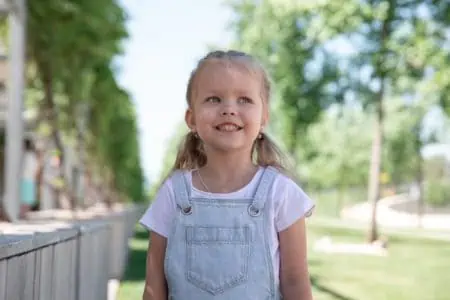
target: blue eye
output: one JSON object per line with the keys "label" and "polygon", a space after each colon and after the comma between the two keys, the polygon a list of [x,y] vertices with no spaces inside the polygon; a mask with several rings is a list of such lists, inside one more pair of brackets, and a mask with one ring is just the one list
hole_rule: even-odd
{"label": "blue eye", "polygon": [[217,103],[221,101],[221,99],[219,97],[213,96],[211,97],[206,98],[205,102]]}
{"label": "blue eye", "polygon": [[238,100],[239,103],[252,103],[252,100],[250,98],[246,97],[240,97]]}

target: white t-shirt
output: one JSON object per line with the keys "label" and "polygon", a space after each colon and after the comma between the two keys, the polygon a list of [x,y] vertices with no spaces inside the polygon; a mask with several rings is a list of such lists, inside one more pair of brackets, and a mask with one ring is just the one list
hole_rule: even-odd
{"label": "white t-shirt", "polygon": [[22,178],[25,179],[31,180],[35,180],[37,170],[38,166],[38,162],[35,153],[31,151],[25,151],[23,155],[23,161]]}
{"label": "white t-shirt", "polygon": [[[310,215],[314,207],[314,203],[296,183],[283,174],[279,174],[275,179],[266,203],[268,207],[271,232],[270,247],[274,269],[275,278],[279,279],[279,265],[280,267],[278,232],[283,231],[302,217],[306,217]],[[169,234],[173,220],[176,215],[176,205],[172,179],[170,176],[163,184],[156,195],[155,199],[140,220],[140,224],[147,228],[167,238]],[[191,197],[198,197],[220,199],[234,199],[251,198],[255,193],[259,180],[263,173],[263,168],[261,167],[250,182],[244,187],[237,191],[229,193],[210,193],[196,189],[192,184],[192,171],[187,172],[188,183],[191,189]]]}

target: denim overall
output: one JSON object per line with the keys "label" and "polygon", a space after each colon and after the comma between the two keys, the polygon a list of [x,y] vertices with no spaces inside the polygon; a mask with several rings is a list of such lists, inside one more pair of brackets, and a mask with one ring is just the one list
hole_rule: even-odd
{"label": "denim overall", "polygon": [[253,198],[245,199],[226,199],[192,198],[190,194],[191,188],[185,176],[181,171],[177,171],[173,178],[175,197],[178,208],[178,213],[168,238],[165,261],[165,272],[169,291],[168,300],[205,300],[209,299],[220,300],[280,300],[279,287],[275,285],[272,262],[269,247],[269,231],[267,219],[268,213],[265,204],[270,189],[278,171],[268,166],[264,171]]}

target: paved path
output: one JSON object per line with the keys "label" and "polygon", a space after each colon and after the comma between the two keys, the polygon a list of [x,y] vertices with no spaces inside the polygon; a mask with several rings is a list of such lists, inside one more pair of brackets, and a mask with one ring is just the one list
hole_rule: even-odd
{"label": "paved path", "polygon": [[[406,228],[400,228],[390,227],[379,224],[379,229],[381,234],[392,235],[403,237],[423,239],[430,239],[435,240],[450,241],[450,231],[439,231],[435,230],[421,229],[416,227]],[[313,226],[318,226],[339,228],[353,230],[358,230],[366,232],[369,228],[368,225],[361,222],[346,219],[332,218],[318,216],[314,216],[307,221]]]}
{"label": "paved path", "polygon": [[[377,223],[381,226],[389,228],[402,228],[406,229],[411,228],[420,228],[428,230],[441,231],[446,231],[450,232],[450,214],[424,214],[421,220],[416,214],[398,211],[391,208],[408,202],[411,204],[412,200],[405,194],[400,194],[381,199],[378,204],[377,209]],[[341,219],[369,225],[371,217],[372,203],[364,202],[342,210],[341,215]]]}

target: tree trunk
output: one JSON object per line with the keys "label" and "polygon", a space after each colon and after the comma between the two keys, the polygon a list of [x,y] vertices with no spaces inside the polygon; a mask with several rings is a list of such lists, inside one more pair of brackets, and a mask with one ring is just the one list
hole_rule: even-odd
{"label": "tree trunk", "polygon": [[384,59],[388,52],[386,44],[391,31],[391,23],[395,15],[395,11],[396,5],[395,0],[390,0],[386,18],[383,22],[380,34],[380,52],[375,67],[376,68],[375,73],[378,77],[380,81],[380,88],[376,96],[375,103],[376,113],[376,117],[372,147],[371,165],[370,167],[368,193],[368,199],[372,204],[372,209],[370,229],[368,239],[370,243],[378,239],[377,218],[377,206],[380,195],[380,179],[382,160],[383,134],[384,112],[384,97],[387,71],[385,68]]}
{"label": "tree trunk", "polygon": [[418,191],[417,208],[418,223],[418,227],[422,227],[422,221],[424,213],[424,199],[423,178],[423,159],[420,152],[420,148],[418,154],[418,167],[416,180],[417,182]]}
{"label": "tree trunk", "polygon": [[36,197],[38,205],[39,211],[42,207],[42,189],[44,182],[43,178],[45,161],[44,159],[45,155],[45,149],[39,149],[36,154],[37,158],[38,169],[36,179]]}
{"label": "tree trunk", "polygon": [[40,71],[41,69],[44,88],[45,108],[46,116],[50,124],[51,130],[52,130],[51,135],[53,138],[56,147],[59,153],[60,160],[59,169],[59,175],[63,183],[62,192],[57,192],[57,199],[59,207],[64,207],[64,201],[62,198],[62,194],[67,196],[70,204],[74,203],[71,199],[71,194],[68,188],[64,171],[64,151],[63,144],[60,137],[58,128],[58,124],[56,115],[56,109],[54,101],[52,72],[50,67],[44,64],[41,64]]}
{"label": "tree trunk", "polygon": [[338,193],[336,209],[336,216],[339,217],[340,217],[342,209],[343,209],[344,205],[344,201],[345,191],[347,190],[345,185],[343,184],[339,184],[338,189],[339,189]]}
{"label": "tree trunk", "polygon": [[376,119],[374,131],[374,135],[372,145],[371,163],[370,168],[368,188],[368,199],[371,204],[372,202],[372,209],[370,225],[370,230],[368,238],[368,242],[372,242],[378,239],[377,220],[377,205],[380,193],[380,184],[381,162],[383,138],[383,100],[384,88],[382,87],[379,92],[378,97],[376,111]]}

